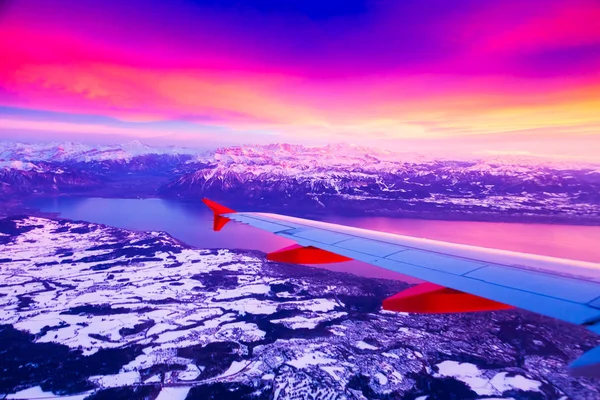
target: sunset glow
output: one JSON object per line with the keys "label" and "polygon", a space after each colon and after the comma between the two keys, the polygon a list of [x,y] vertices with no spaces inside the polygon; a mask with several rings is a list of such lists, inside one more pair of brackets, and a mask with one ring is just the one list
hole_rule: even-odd
{"label": "sunset glow", "polygon": [[472,152],[529,152],[553,156],[594,157],[600,138],[600,1],[588,0],[510,1],[381,1],[359,0],[335,1],[217,0],[127,1],[8,0],[0,9],[0,135],[4,138],[44,139],[141,138],[172,142],[224,144],[283,142],[318,144],[338,141],[411,149],[440,147]]}

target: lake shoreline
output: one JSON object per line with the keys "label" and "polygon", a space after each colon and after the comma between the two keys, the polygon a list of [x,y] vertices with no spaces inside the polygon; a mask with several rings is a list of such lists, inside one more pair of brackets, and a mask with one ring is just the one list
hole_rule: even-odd
{"label": "lake shoreline", "polygon": [[[262,212],[271,212],[304,218],[319,219],[332,214],[352,218],[358,218],[381,217],[402,220],[408,219],[415,220],[505,223],[511,224],[515,223],[584,226],[600,226],[600,215],[594,218],[590,218],[572,215],[535,215],[513,211],[502,214],[498,212],[470,212],[460,211],[450,208],[434,212],[420,211],[387,212],[379,210],[362,211],[358,210],[341,212],[333,210],[307,208],[299,212],[295,210],[279,206],[272,207],[261,205],[253,206],[251,201],[247,204],[233,199],[218,199],[212,199],[235,209]],[[60,193],[55,195],[39,194],[7,199],[0,201],[0,217],[22,214],[48,215],[30,205],[35,201],[41,199],[79,198],[120,199],[135,200],[159,199],[167,201],[176,201],[187,204],[201,204],[201,198],[195,200],[187,197],[175,198],[157,195],[131,196],[121,195],[84,193],[74,194]]]}
{"label": "lake shoreline", "polygon": [[[226,248],[249,249],[270,252],[291,245],[293,241],[232,222],[226,226],[222,232],[213,232],[213,213],[200,201],[182,201],[157,198],[136,199],[58,196],[32,199],[14,214],[28,215],[86,221],[137,231],[163,231],[178,239],[195,247],[208,248]],[[407,219],[370,216],[310,215],[296,213],[296,216],[332,223],[434,240],[550,256],[555,257],[600,263],[600,250],[597,245],[600,240],[600,227],[592,225],[574,225],[513,222],[460,221],[423,219]]]}

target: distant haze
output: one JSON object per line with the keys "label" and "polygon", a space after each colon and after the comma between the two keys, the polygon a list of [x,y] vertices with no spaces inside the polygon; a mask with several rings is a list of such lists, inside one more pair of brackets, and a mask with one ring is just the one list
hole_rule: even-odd
{"label": "distant haze", "polygon": [[[482,144],[477,141],[462,141],[458,138],[443,140],[398,140],[387,145],[379,142],[359,141],[368,149],[390,151],[397,153],[412,153],[429,158],[437,158],[461,160],[502,158],[507,159],[513,158],[545,161],[587,163],[600,164],[600,159],[598,155],[595,138],[564,138],[560,140],[562,150],[554,152],[543,143],[532,139],[523,138],[519,146],[502,142],[501,138],[492,146]],[[172,146],[193,151],[210,151],[220,147],[245,146],[252,145],[253,141],[245,141],[234,143],[228,140],[213,140],[173,139],[168,136],[160,137],[139,139],[126,136],[100,135],[77,136],[68,134],[47,135],[42,137],[32,134],[0,135],[0,141],[29,144],[52,145],[63,143],[70,143],[83,144],[90,146],[118,146],[134,142],[144,145],[158,148],[168,146]],[[310,147],[320,147],[326,145],[344,144],[342,142],[315,141],[307,143],[303,141],[296,140],[288,143],[293,144],[300,144]],[[283,144],[275,142],[265,142],[260,144],[268,145]],[[580,145],[584,150],[574,151]],[[516,150],[529,148],[533,150]]]}

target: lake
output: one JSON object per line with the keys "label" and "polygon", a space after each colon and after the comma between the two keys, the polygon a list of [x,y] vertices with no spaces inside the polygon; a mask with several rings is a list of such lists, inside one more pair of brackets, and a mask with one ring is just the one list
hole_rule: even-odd
{"label": "lake", "polygon": [[[61,217],[104,224],[126,229],[144,231],[150,230],[167,232],[174,237],[190,245],[201,248],[226,248],[258,250],[268,252],[293,244],[290,240],[232,221],[220,232],[212,231],[212,212],[200,201],[194,202],[151,198],[147,199],[84,198],[78,197],[57,197],[33,199],[29,205],[45,212],[59,213]],[[357,227],[451,242],[475,245],[600,263],[600,226],[584,226],[537,224],[428,220],[375,217],[358,218],[330,215],[319,220]],[[355,261],[345,263],[320,266],[331,270],[350,272],[362,276],[402,280],[412,282],[417,281],[397,273]]]}

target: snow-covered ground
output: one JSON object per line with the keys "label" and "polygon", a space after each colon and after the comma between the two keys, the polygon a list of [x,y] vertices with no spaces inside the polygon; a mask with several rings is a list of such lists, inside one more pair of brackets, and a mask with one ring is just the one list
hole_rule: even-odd
{"label": "snow-covered ground", "polygon": [[523,391],[534,392],[538,392],[542,382],[529,379],[520,375],[512,376],[508,377],[506,372],[495,373],[491,379],[485,376],[481,370],[475,365],[468,363],[461,363],[454,361],[445,361],[437,365],[440,376],[450,376],[464,382],[474,391],[480,395],[500,395],[504,392],[515,389]]}
{"label": "snow-covered ground", "polygon": [[[581,353],[580,345],[593,345],[595,339],[583,330],[566,336],[554,323],[545,327],[543,318],[527,325],[530,314],[497,313],[460,316],[428,316],[385,312],[372,302],[376,292],[379,300],[407,286],[403,283],[379,281],[304,267],[266,262],[258,253],[223,250],[200,250],[189,247],[160,232],[133,232],[89,223],[31,217],[0,220],[0,353],[9,370],[0,380],[0,398],[3,387],[11,399],[60,398],[83,399],[96,392],[128,387],[132,398],[147,392],[158,399],[204,398],[209,393],[268,393],[269,398],[309,398],[354,399],[369,393],[407,395],[425,398],[433,382],[465,384],[473,396],[515,397],[514,393],[528,393],[545,399],[580,393],[600,394],[593,382],[569,377],[564,365]],[[531,325],[533,350],[526,355],[528,368],[516,366],[515,356],[524,346],[513,347],[512,339],[500,340],[496,332],[511,325],[516,318],[525,318],[517,333]],[[559,356],[551,352],[540,358],[540,350],[550,341],[566,355]],[[65,390],[63,375],[68,373],[83,379]],[[491,368],[460,360],[463,355],[489,361]],[[35,353],[47,351],[49,345],[56,347],[41,360],[35,358]],[[52,365],[55,353],[65,359]],[[21,368],[33,368],[26,375],[19,373]]]}

